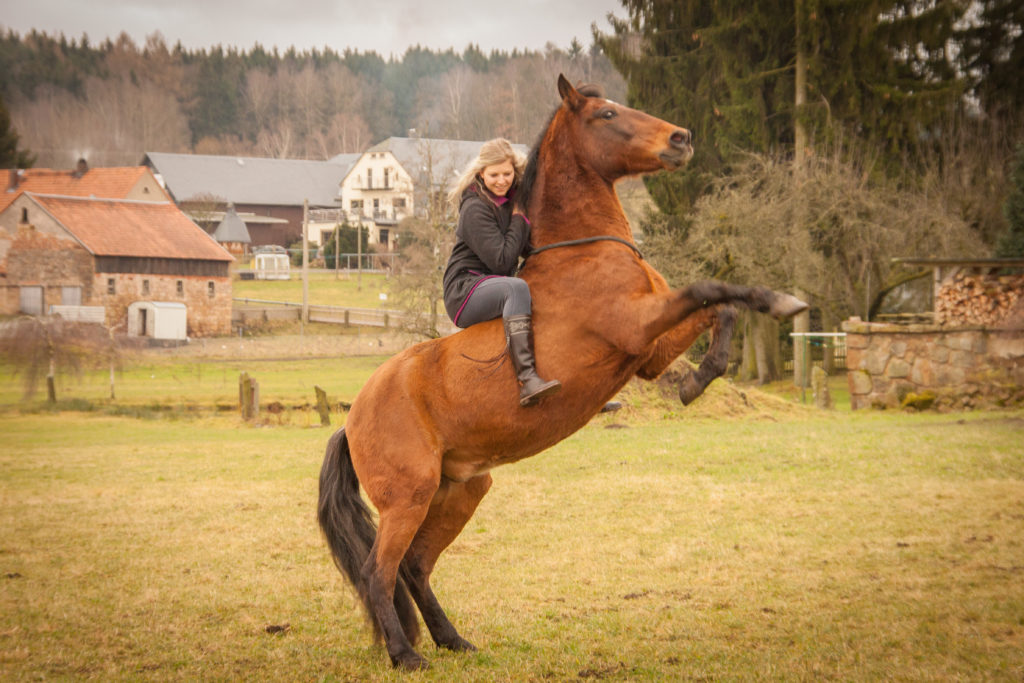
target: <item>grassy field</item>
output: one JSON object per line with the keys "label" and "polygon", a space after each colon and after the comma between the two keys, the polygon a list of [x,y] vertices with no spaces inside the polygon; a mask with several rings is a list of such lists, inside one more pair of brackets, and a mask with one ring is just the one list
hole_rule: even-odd
{"label": "grassy field", "polygon": [[[160,419],[135,419],[96,412],[24,413],[9,406],[0,416],[0,679],[7,680],[546,680],[1022,680],[1024,667],[1024,411],[939,414],[819,412],[750,389],[721,387],[686,410],[636,392],[625,411],[600,416],[577,434],[538,457],[495,471],[495,486],[435,573],[435,591],[464,635],[481,649],[476,655],[455,655],[421,644],[433,668],[419,675],[397,675],[372,641],[349,589],[331,563],[315,523],[316,478],[328,432],[298,418],[244,425],[233,413],[172,411]],[[320,370],[317,366],[257,370],[275,394],[305,397],[311,374],[335,375],[356,388],[380,358]],[[233,369],[222,378],[206,363],[197,370],[204,403],[237,391]],[[149,395],[170,393],[185,378],[153,366]]]}
{"label": "grassy field", "polygon": [[[361,277],[354,273],[339,273],[316,272],[309,275],[309,304],[330,305],[357,308],[393,308],[394,304],[387,299],[381,299],[381,294],[390,295],[389,280],[382,274],[363,273]],[[302,281],[297,270],[289,280],[280,281],[268,280],[246,280],[234,279],[232,283],[232,297],[237,298],[247,298],[298,303],[302,303]]]}

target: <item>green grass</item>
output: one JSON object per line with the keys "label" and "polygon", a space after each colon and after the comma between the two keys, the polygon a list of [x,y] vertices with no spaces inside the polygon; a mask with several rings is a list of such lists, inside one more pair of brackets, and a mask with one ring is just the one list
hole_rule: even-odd
{"label": "green grass", "polygon": [[[204,412],[237,408],[239,376],[244,371],[259,381],[261,405],[277,402],[288,408],[307,406],[315,401],[314,385],[323,388],[332,402],[351,402],[369,375],[385,360],[386,356],[353,356],[342,358],[329,358],[285,360],[232,359],[214,360],[146,356],[137,360],[115,375],[115,402],[109,399],[109,370],[84,371],[77,375],[57,377],[57,393],[60,403],[100,410],[154,405],[160,410]],[[44,386],[30,402],[23,401],[24,384],[11,368],[0,366],[0,409],[46,409]]]}
{"label": "green grass", "polygon": [[[768,416],[720,419],[684,418],[631,410],[603,416],[544,454],[494,472],[495,487],[435,571],[434,589],[463,634],[481,648],[475,655],[455,655],[421,644],[432,670],[405,676],[391,671],[382,650],[371,643],[355,600],[328,557],[315,523],[316,477],[329,430],[293,425],[244,426],[235,416],[151,421],[76,413],[0,415],[0,675],[4,680],[69,679],[128,680],[571,680],[1020,680],[1024,673],[1024,453],[1024,411],[939,414],[817,412],[795,408]],[[285,633],[269,634],[266,627],[286,625]]]}
{"label": "green grass", "polygon": [[[356,274],[316,272],[309,275],[308,300],[310,304],[341,306],[353,308],[394,308],[393,301],[380,299],[380,294],[390,294],[389,281],[383,274],[363,273],[361,277]],[[237,298],[246,298],[297,303],[302,303],[302,283],[299,271],[294,271],[290,280],[242,280],[235,278],[232,283],[232,297]]]}

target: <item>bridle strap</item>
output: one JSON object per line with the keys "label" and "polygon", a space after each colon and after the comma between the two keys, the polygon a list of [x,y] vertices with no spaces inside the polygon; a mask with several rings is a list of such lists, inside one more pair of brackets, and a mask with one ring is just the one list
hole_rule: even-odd
{"label": "bridle strap", "polygon": [[547,250],[557,248],[573,246],[603,241],[614,241],[625,245],[634,251],[642,261],[644,256],[634,244],[624,239],[612,236],[602,235],[554,243],[535,248],[530,251],[529,256],[532,256]]}

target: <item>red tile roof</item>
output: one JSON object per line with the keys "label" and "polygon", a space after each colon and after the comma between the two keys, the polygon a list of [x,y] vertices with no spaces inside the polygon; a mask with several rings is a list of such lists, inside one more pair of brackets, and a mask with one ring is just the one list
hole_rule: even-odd
{"label": "red tile roof", "polygon": [[130,200],[115,200],[29,194],[30,197],[79,240],[88,251],[97,256],[117,256],[225,261],[232,261],[233,257],[192,221],[171,202],[146,202]]}
{"label": "red tile roof", "polygon": [[[21,192],[31,192],[41,194],[122,199],[127,197],[144,175],[151,172],[146,166],[133,167],[91,168],[81,175],[69,170],[41,169],[27,169],[20,171],[19,181],[15,191],[0,191],[0,211],[5,210]],[[7,183],[9,178],[0,174],[0,183]],[[169,199],[165,192],[163,197],[154,197],[154,200]]]}

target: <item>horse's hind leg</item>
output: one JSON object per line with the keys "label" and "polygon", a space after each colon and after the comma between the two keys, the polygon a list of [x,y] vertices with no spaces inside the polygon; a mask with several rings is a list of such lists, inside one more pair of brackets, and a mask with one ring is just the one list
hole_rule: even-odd
{"label": "horse's hind leg", "polygon": [[492,480],[488,473],[463,482],[443,481],[431,504],[430,509],[406,556],[404,566],[408,574],[407,582],[411,593],[437,646],[456,651],[475,651],[476,647],[460,636],[445,614],[430,586],[429,579],[438,558],[442,551],[450,545],[462,530],[475,511],[480,501],[490,488]]}
{"label": "horse's hind leg", "polygon": [[428,663],[414,650],[409,631],[415,636],[414,625],[404,624],[397,611],[395,603],[396,589],[399,567],[429,508],[430,501],[437,486],[436,482],[425,482],[420,486],[405,488],[397,485],[389,489],[386,498],[371,496],[378,508],[380,519],[376,540],[362,571],[373,612],[384,638],[387,651],[394,666],[412,670],[426,668]]}

